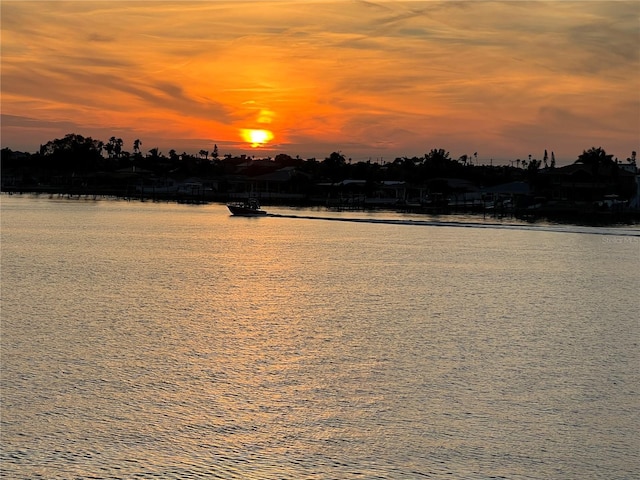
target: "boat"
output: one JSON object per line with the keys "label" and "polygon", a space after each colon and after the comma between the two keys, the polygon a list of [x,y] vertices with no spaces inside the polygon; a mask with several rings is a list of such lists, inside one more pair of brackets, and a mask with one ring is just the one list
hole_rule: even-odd
{"label": "boat", "polygon": [[227,204],[227,208],[228,208],[232,215],[237,216],[254,217],[252,216],[263,216],[267,214],[267,212],[261,209],[259,204],[256,199],[249,199],[244,202],[232,202]]}

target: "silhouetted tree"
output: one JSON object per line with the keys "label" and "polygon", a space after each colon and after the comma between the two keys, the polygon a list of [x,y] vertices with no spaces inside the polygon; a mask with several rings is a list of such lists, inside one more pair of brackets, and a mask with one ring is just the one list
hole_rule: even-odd
{"label": "silhouetted tree", "polygon": [[450,159],[450,153],[442,148],[439,149],[433,149],[428,153],[424,155],[424,162],[422,163],[423,167],[424,175],[421,176],[423,180],[430,177],[442,176],[457,170],[452,164],[460,165]]}
{"label": "silhouetted tree", "polygon": [[41,155],[48,158],[53,162],[55,167],[64,169],[71,169],[81,171],[87,171],[91,169],[95,169],[103,159],[101,155],[101,151],[103,145],[101,141],[75,134],[67,134],[64,138],[52,140],[41,146],[40,151]]}
{"label": "silhouetted tree", "polygon": [[158,148],[156,146],[148,151],[150,159],[157,159],[160,157],[161,153],[160,153]]}
{"label": "silhouetted tree", "polygon": [[593,147],[588,150],[584,151],[583,152],[574,163],[579,163],[596,167],[615,164],[613,160],[613,155],[607,154],[605,150],[600,147],[597,148]]}
{"label": "silhouetted tree", "polygon": [[627,158],[627,162],[632,165],[635,166],[636,166],[636,151],[632,151],[631,153],[631,157]]}
{"label": "silhouetted tree", "polygon": [[[57,183],[71,186],[97,184],[112,182],[114,177],[101,173],[124,166],[139,165],[155,176],[176,173],[187,176],[195,175],[212,178],[235,172],[237,163],[231,154],[224,154],[225,160],[218,160],[217,144],[213,146],[213,162],[209,162],[209,152],[200,149],[199,155],[183,153],[181,158],[173,148],[165,158],[156,147],[151,149],[145,158],[141,152],[142,142],[137,138],[133,143],[133,157],[122,150],[122,139],[112,136],[107,143],[77,134],[68,134],[64,138],[52,140],[41,146],[40,153],[16,155],[8,149],[2,149],[1,175],[10,174],[12,179],[25,179],[14,181],[25,185],[48,184],[55,175]],[[442,177],[455,177],[467,179],[475,184],[488,186],[525,178],[539,194],[543,194],[553,176],[538,173],[542,164],[550,169],[555,167],[555,153],[545,150],[542,161],[534,159],[529,155],[527,160],[512,160],[510,166],[478,165],[478,152],[460,156],[457,160],[451,159],[448,151],[440,148],[431,150],[422,156],[400,157],[383,165],[380,161],[347,161],[341,151],[332,152],[322,163],[313,158],[305,160],[285,154],[275,155],[274,167],[296,167],[296,192],[318,193],[317,183],[329,181],[335,182],[348,178],[366,180],[368,191],[382,180],[401,180],[410,184],[413,189],[430,188],[447,194],[448,184]],[[592,188],[583,196],[598,200],[603,194],[616,193],[626,198],[634,194],[633,176],[619,168],[615,159],[600,147],[583,151],[575,162],[588,166],[584,169],[591,172]],[[626,162],[636,166],[636,152],[632,151]]]}
{"label": "silhouetted tree", "polygon": [[339,152],[332,152],[321,164],[324,174],[334,182],[340,180],[344,179],[344,168],[346,164],[346,160],[344,155]]}
{"label": "silhouetted tree", "polygon": [[110,157],[120,158],[123,144],[123,139],[112,136],[109,141],[105,147]]}
{"label": "silhouetted tree", "polygon": [[574,163],[582,164],[590,167],[593,177],[592,196],[601,186],[602,174],[606,171],[614,177],[617,177],[618,166],[613,159],[613,155],[609,155],[602,147],[593,147],[583,152]]}
{"label": "silhouetted tree", "polygon": [[104,149],[107,153],[109,158],[112,158],[113,156],[113,144],[110,142],[104,145]]}
{"label": "silhouetted tree", "polygon": [[441,149],[432,149],[429,153],[424,156],[426,162],[442,163],[450,160],[450,153],[444,149],[440,148]]}

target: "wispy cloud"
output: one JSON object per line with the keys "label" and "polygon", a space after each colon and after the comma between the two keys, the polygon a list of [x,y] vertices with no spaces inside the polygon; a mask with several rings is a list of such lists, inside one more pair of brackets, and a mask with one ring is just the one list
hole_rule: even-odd
{"label": "wispy cloud", "polygon": [[[296,2],[292,1],[242,2],[115,2],[2,2],[2,81],[3,113],[55,122],[130,130],[133,136],[209,139],[239,148],[238,130],[260,124],[260,111],[273,111],[270,125],[281,148],[306,148],[288,153],[315,153],[333,143],[336,149],[354,148],[354,155],[391,155],[417,154],[439,145],[461,154],[485,148],[497,156],[514,156],[533,149],[553,149],[570,158],[589,146],[594,134],[600,132],[621,155],[638,146],[640,80],[639,31],[640,5],[636,2],[404,2],[382,1]],[[3,127],[3,143],[20,141],[18,125],[9,132]]]}

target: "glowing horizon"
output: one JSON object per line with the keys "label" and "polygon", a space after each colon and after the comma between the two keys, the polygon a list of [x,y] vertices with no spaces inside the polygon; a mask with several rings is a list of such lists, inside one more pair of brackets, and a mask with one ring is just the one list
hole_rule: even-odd
{"label": "glowing horizon", "polygon": [[241,135],[244,140],[253,148],[265,146],[274,138],[272,131],[261,129],[241,129]]}
{"label": "glowing horizon", "polygon": [[[245,154],[258,147],[266,152],[324,158],[334,150],[356,159],[421,155],[433,148],[446,148],[454,157],[479,151],[480,160],[525,158],[529,153],[540,157],[544,149],[554,152],[560,163],[574,160],[585,149],[598,145],[622,160],[639,147],[640,105],[639,2],[318,2],[271,1],[253,2],[30,2],[2,1],[2,147],[35,152],[40,144],[71,132],[106,140],[113,135],[123,138],[127,150],[138,137],[146,147],[196,152],[217,145],[222,153]],[[265,131],[254,138],[246,131]]]}

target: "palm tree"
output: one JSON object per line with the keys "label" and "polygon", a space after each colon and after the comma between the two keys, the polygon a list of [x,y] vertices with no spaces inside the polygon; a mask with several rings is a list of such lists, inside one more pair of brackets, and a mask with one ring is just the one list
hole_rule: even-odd
{"label": "palm tree", "polygon": [[107,153],[109,158],[112,158],[113,154],[114,147],[111,141],[104,145],[104,149]]}
{"label": "palm tree", "polygon": [[583,152],[574,163],[578,164],[582,164],[590,167],[592,175],[594,187],[600,186],[601,181],[601,177],[603,169],[609,169],[614,176],[617,171],[617,164],[613,159],[613,155],[608,155],[602,147],[597,148],[593,147],[588,150]]}
{"label": "palm tree", "polygon": [[584,165],[591,166],[593,174],[597,174],[601,166],[611,166],[616,164],[613,159],[613,155],[606,154],[606,151],[600,147],[597,148],[593,147],[588,150],[583,152],[574,163],[579,163]]}
{"label": "palm tree", "polygon": [[117,158],[118,158],[121,156],[123,144],[123,140],[121,138],[117,138],[115,142],[114,151]]}

